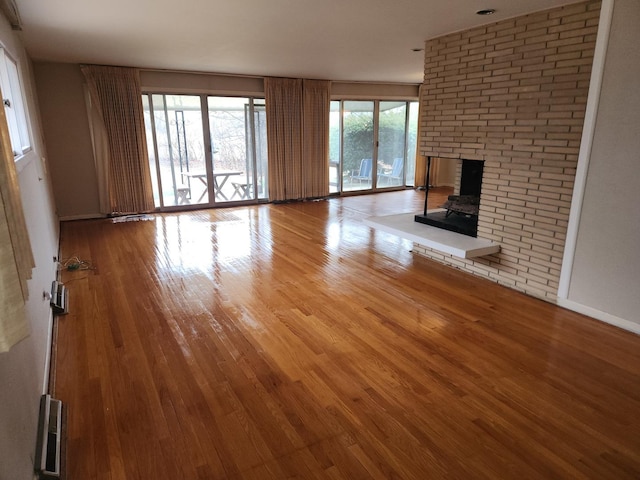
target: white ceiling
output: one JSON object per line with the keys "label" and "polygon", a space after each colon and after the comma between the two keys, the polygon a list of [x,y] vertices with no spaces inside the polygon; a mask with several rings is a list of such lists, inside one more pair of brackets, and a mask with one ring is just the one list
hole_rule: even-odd
{"label": "white ceiling", "polygon": [[[337,80],[421,83],[423,74],[423,53],[411,50],[423,46],[426,39],[484,24],[569,3],[574,0],[206,0],[15,0],[22,22],[22,38],[32,59],[62,62],[105,64],[151,68],[271,76],[283,76]],[[497,12],[490,16],[477,16],[475,11],[491,7]]]}

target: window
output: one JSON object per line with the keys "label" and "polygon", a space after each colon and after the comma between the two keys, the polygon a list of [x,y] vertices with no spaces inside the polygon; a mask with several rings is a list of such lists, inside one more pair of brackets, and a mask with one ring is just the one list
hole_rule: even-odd
{"label": "window", "polygon": [[377,191],[414,185],[418,114],[418,102],[403,101],[361,100],[333,100],[330,107],[330,192]]}
{"label": "window", "polygon": [[196,95],[146,94],[142,96],[155,205],[159,208],[193,205],[210,206],[227,202],[256,201],[268,198],[267,185],[267,153],[265,100],[257,98]]}
{"label": "window", "polygon": [[4,51],[6,50],[0,48],[0,87],[2,91],[2,98],[5,109],[14,158],[16,159],[20,157],[30,150],[31,146],[25,107],[24,108],[23,91],[17,65],[15,61]]}

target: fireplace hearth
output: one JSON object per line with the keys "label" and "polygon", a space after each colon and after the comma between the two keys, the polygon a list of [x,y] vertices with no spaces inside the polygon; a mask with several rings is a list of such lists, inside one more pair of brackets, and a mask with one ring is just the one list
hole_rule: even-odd
{"label": "fireplace hearth", "polygon": [[461,160],[460,175],[456,182],[456,188],[458,194],[449,196],[446,202],[429,210],[428,205],[429,182],[431,166],[431,157],[428,157],[427,176],[424,212],[415,216],[415,221],[472,237],[477,237],[477,231],[479,208],[484,162],[473,160]]}

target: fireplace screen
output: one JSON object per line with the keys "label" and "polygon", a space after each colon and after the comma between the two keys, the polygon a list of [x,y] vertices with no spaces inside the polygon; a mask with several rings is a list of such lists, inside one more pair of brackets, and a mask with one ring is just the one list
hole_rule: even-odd
{"label": "fireplace screen", "polygon": [[[457,170],[453,195],[449,195],[447,200],[440,205],[429,205],[429,183],[427,179],[424,210],[423,214],[415,215],[415,221],[469,236],[476,237],[477,231],[480,197],[481,192],[484,162],[473,160],[458,160]],[[428,157],[427,178],[430,179],[432,157]]]}

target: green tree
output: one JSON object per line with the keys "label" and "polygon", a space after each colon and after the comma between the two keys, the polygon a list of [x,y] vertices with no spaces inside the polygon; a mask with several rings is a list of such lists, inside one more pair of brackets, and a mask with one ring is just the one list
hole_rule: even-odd
{"label": "green tree", "polygon": [[404,158],[405,154],[405,121],[406,123],[405,109],[394,109],[385,111],[380,115],[379,128],[379,141],[378,162],[391,167],[395,158]]}
{"label": "green tree", "polygon": [[[354,112],[344,117],[343,125],[344,131],[343,141],[345,146],[343,150],[343,171],[349,171],[359,170],[362,159],[372,157],[374,133],[373,116],[370,112]],[[405,135],[405,110],[390,110],[380,115],[379,126],[379,145],[378,158],[383,164],[391,166],[393,159],[404,157]],[[334,141],[330,154],[332,159],[337,159],[339,155],[339,145]],[[337,132],[331,132],[337,138]]]}
{"label": "green tree", "polygon": [[372,158],[373,142],[373,134],[374,130],[373,123],[373,115],[369,112],[354,112],[344,117],[344,121],[343,125],[344,131],[343,140],[345,147],[343,150],[343,170],[347,170],[351,171],[358,170],[362,159],[367,158]]}

